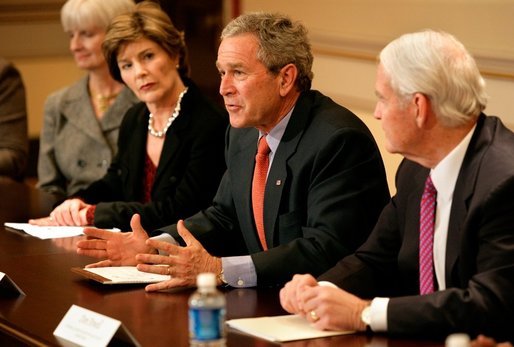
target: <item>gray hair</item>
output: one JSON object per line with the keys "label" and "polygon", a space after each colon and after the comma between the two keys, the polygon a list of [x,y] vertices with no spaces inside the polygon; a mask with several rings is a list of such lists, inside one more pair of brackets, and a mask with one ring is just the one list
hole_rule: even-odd
{"label": "gray hair", "polygon": [[485,90],[485,82],[480,73],[473,58],[461,42],[448,33],[429,30],[403,35],[389,43],[381,52],[379,58],[384,70],[390,79],[392,88],[397,95],[404,100],[415,93],[422,93],[430,99],[435,113],[443,125],[450,127],[462,125],[477,117],[485,109],[487,102],[487,96]]}
{"label": "gray hair", "polygon": [[281,68],[290,63],[295,65],[298,71],[298,77],[296,83],[297,88],[301,91],[310,90],[313,76],[312,67],[313,58],[306,28],[300,22],[294,22],[288,17],[284,15],[259,12],[255,12],[242,15],[231,21],[223,30],[221,36],[222,40],[226,38],[249,33],[255,35],[259,42],[259,49],[256,57],[264,64],[269,71],[275,74],[279,72]]}
{"label": "gray hair", "polygon": [[113,18],[132,9],[135,4],[133,0],[68,0],[61,9],[61,22],[65,31],[69,31],[94,25],[105,30],[108,26]]}

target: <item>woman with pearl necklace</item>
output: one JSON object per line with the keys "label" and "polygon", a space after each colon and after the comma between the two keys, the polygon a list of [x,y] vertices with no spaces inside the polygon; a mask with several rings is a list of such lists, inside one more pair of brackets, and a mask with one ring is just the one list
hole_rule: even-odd
{"label": "woman with pearl necklace", "polygon": [[167,15],[154,3],[144,1],[138,4],[133,11],[115,18],[109,27],[103,45],[103,51],[113,78],[129,87],[141,101],[127,112],[121,125],[118,143],[118,152],[104,177],[66,200],[54,209],[48,217],[29,221],[33,224],[46,225],[72,225],[79,226],[92,225],[102,228],[116,227],[127,231],[132,214],[139,214],[144,228],[151,230],[189,216],[210,205],[224,170],[224,134],[228,121],[226,114],[205,98],[192,81],[187,77],[189,69],[183,33],[175,28]]}

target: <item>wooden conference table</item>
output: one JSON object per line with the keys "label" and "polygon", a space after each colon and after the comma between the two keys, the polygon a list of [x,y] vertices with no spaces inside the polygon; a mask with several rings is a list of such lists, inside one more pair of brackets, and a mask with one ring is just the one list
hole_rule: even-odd
{"label": "wooden conference table", "polygon": [[[61,342],[54,337],[53,332],[70,307],[74,304],[121,321],[142,346],[188,346],[188,324],[187,301],[193,289],[185,289],[171,292],[146,293],[141,285],[106,286],[83,278],[71,272],[70,268],[91,263],[94,259],[77,255],[74,246],[79,237],[48,240],[42,240],[3,227],[4,222],[25,222],[30,218],[48,215],[54,201],[51,197],[27,185],[0,178],[0,270],[10,277],[27,295],[16,297],[7,297],[0,292],[0,346],[60,346]],[[227,301],[227,319],[286,314],[279,306],[278,289],[226,289],[225,293]],[[290,347],[369,346],[442,346],[442,342],[397,339],[360,334],[292,342],[283,345]],[[228,329],[227,346],[277,346],[275,344]]]}

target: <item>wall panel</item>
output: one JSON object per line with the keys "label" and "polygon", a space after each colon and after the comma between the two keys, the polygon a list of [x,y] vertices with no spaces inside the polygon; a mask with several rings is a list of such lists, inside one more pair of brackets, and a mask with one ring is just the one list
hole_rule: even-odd
{"label": "wall panel", "polygon": [[313,86],[354,111],[368,124],[378,142],[385,161],[390,186],[394,192],[394,173],[402,157],[387,153],[383,147],[384,139],[379,122],[372,117],[375,102],[374,85],[377,53],[390,41],[403,33],[429,28],[448,31],[461,40],[475,57],[482,73],[486,79],[490,99],[486,112],[499,116],[514,130],[514,111],[511,100],[514,96],[514,26],[511,19],[514,14],[514,0],[320,0],[316,1],[306,0],[285,1],[267,0],[242,0],[242,12],[259,11],[269,11],[286,13],[296,20],[302,21],[308,28],[315,59],[313,68],[315,76]]}

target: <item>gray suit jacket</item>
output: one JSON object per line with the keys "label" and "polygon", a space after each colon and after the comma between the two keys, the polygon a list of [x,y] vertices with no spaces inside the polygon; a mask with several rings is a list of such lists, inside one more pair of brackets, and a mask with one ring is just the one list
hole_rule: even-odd
{"label": "gray suit jacket", "polygon": [[44,122],[40,140],[40,148],[38,164],[38,186],[47,191],[67,196],[72,195],[81,189],[85,188],[105,174],[117,149],[117,141],[120,124],[127,110],[138,101],[131,91],[125,87],[117,97],[114,103],[106,112],[99,122],[95,116],[88,91],[88,78],[84,77],[76,83],[58,91],[48,97],[45,106]]}
{"label": "gray suit jacket", "polygon": [[21,77],[17,69],[5,59],[0,58],[0,175],[4,175],[17,179],[21,179],[25,170],[28,158],[27,116],[26,108],[25,91]]}
{"label": "gray suit jacket", "polygon": [[472,335],[482,333],[500,339],[514,339],[514,238],[514,134],[504,126],[498,118],[481,115],[464,159],[455,187],[449,222],[445,264],[446,284],[447,289],[428,295],[419,296],[418,246],[419,242],[419,209],[423,186],[429,170],[407,160],[403,161],[397,173],[397,194],[383,211],[375,228],[366,243],[352,255],[345,258],[318,279],[330,281],[351,292],[364,297],[386,296],[391,297],[388,307],[387,317],[388,331],[394,334],[428,335],[432,338],[445,336],[455,332],[466,332]]}
{"label": "gray suit jacket", "polygon": [[[251,198],[251,187],[258,136],[258,132],[255,128],[239,129],[230,128],[226,141],[226,155],[227,169],[211,207],[185,221],[187,225],[199,241],[213,254],[224,256],[250,254],[255,267],[259,286],[278,285],[288,280],[296,273],[307,273],[320,274],[335,264],[340,255],[352,253],[366,239],[383,207],[390,198],[383,165],[378,149],[370,132],[356,116],[317,91],[301,93],[273,160],[267,180],[264,202],[264,220],[268,250],[263,252],[259,242],[253,218]],[[162,229],[177,238],[175,226]]]}

